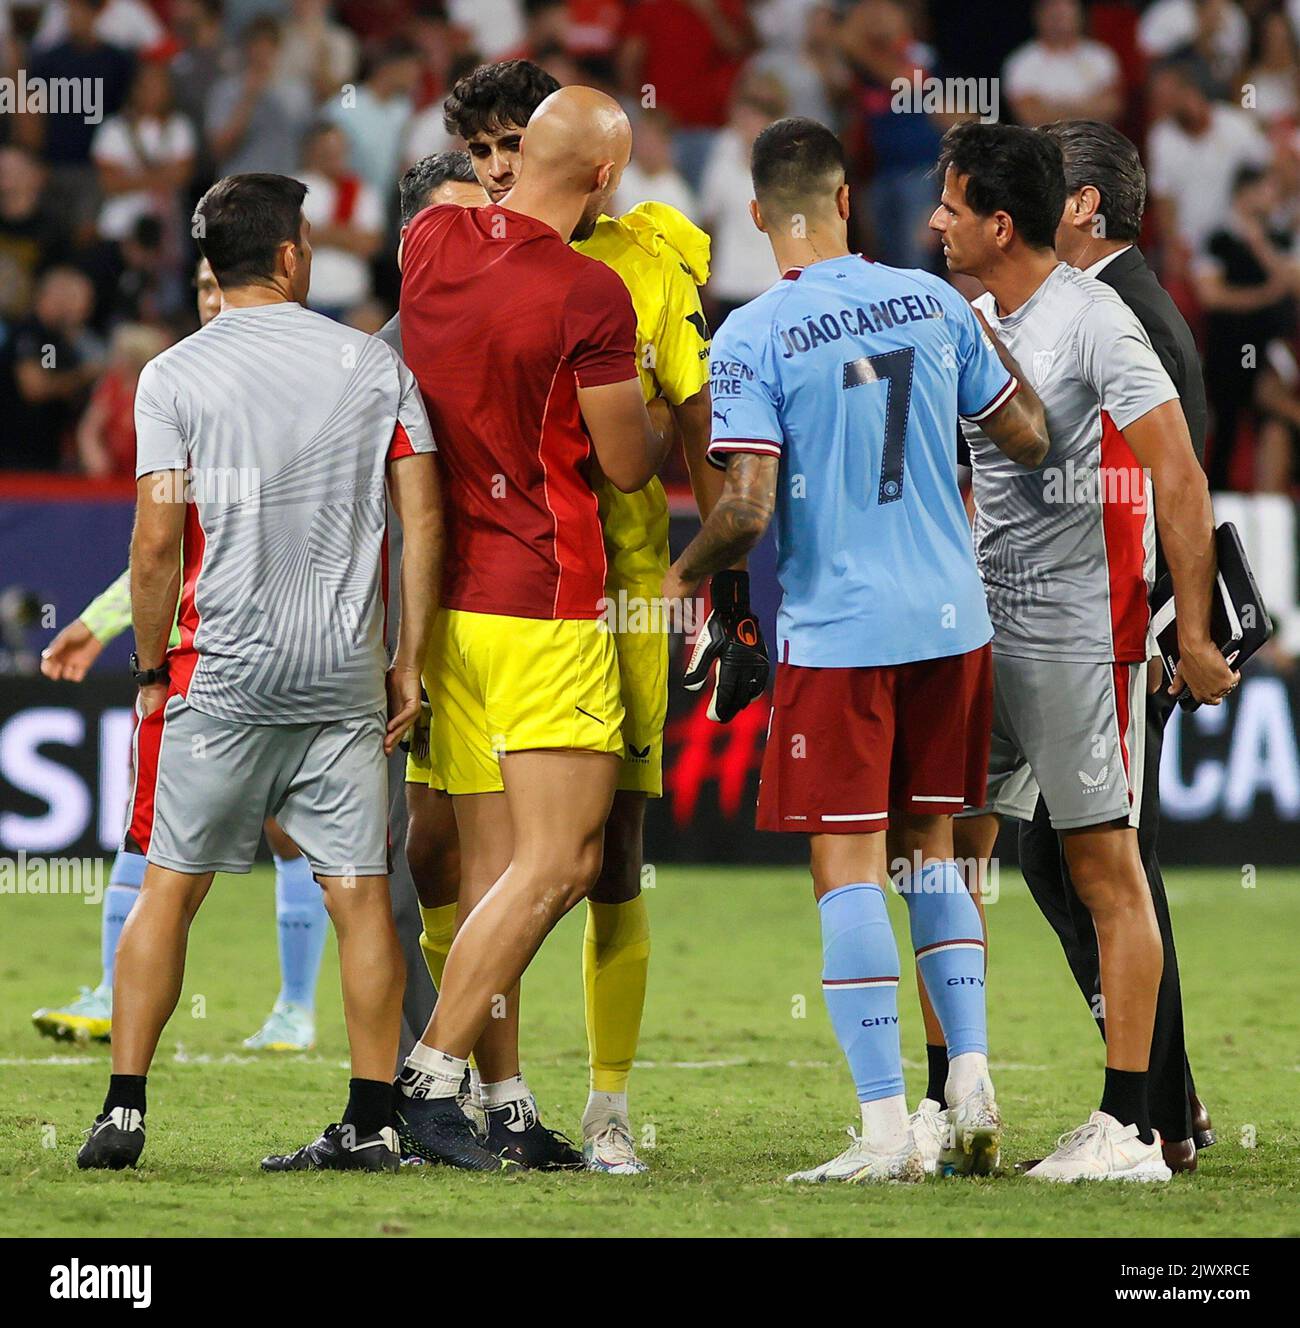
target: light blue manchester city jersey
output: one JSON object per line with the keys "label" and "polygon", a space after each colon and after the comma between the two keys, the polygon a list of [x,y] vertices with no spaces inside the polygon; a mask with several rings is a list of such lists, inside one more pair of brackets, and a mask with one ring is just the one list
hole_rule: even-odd
{"label": "light blue manchester city jersey", "polygon": [[957,417],[980,421],[1002,406],[1017,389],[964,298],[944,281],[920,271],[889,268],[855,255],[821,262],[792,273],[728,318],[714,337],[711,357],[712,421],[711,462],[723,468],[731,452],[753,452],[781,457],[775,528],[783,601],[778,618],[778,659],[802,667],[845,667],[889,665],[966,653],[990,641],[992,630],[956,476]]}

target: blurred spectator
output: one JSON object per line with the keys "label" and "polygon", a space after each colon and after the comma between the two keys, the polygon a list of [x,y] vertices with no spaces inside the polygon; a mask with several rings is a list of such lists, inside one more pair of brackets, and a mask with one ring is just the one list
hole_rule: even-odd
{"label": "blurred spectator", "polygon": [[[104,0],[94,23],[94,34],[101,41],[130,51],[143,52],[160,44],[166,38],[166,30],[153,10],[142,0]],[[70,29],[68,12],[72,5],[64,0],[46,0],[41,21],[33,38],[33,49],[41,49],[54,46],[67,39]]]}
{"label": "blurred spectator", "polygon": [[811,119],[833,128],[835,124],[832,97],[847,88],[847,71],[839,54],[834,12],[824,0],[767,0],[752,12],[763,45],[745,68],[778,76],[785,89],[788,114]]}
{"label": "blurred spectator", "polygon": [[1243,165],[1265,165],[1272,152],[1253,115],[1232,105],[1210,100],[1196,63],[1181,59],[1158,68],[1152,78],[1151,99],[1153,112],[1159,116],[1148,137],[1148,171],[1152,198],[1165,240],[1173,246],[1170,258],[1174,273],[1181,273],[1191,255],[1200,252],[1209,236],[1223,225],[1229,209],[1233,182]]}
{"label": "blurred spectator", "polygon": [[157,218],[165,235],[178,244],[182,192],[188,187],[195,163],[196,137],[189,120],[173,106],[171,75],[166,65],[148,60],[139,66],[122,114],[106,120],[97,130],[91,153],[99,173],[100,190],[104,200],[97,227],[101,238],[115,242],[124,239],[143,215]]}
{"label": "blurred spectator", "polygon": [[1036,38],[1013,52],[1003,70],[1003,90],[1018,123],[1034,127],[1058,120],[1086,118],[1113,124],[1122,112],[1121,70],[1116,54],[1107,46],[1084,36],[1084,15],[1081,0],[1037,0],[1034,10]]}
{"label": "blurred spectator", "polygon": [[332,18],[330,0],[293,0],[290,17],[283,23],[280,76],[294,83],[309,85],[317,103],[338,92],[341,86],[355,77],[359,64],[359,45],[353,33]]}
{"label": "blurred spectator", "polygon": [[367,77],[359,86],[327,104],[323,115],[343,130],[349,140],[352,160],[360,173],[385,200],[391,199],[402,165],[402,153],[406,130],[414,110],[413,95],[421,74],[417,48],[403,39],[394,39],[379,50],[374,57]]}
{"label": "blurred spectator", "polygon": [[165,243],[162,224],[154,215],[146,214],[138,218],[129,234],[119,243],[105,247],[108,253],[98,253],[100,298],[104,312],[103,325],[112,328],[124,322],[174,323],[183,318],[188,305],[188,293],[175,243]]}
{"label": "blurred spectator", "polygon": [[304,152],[304,167],[297,177],[309,188],[302,210],[310,224],[313,255],[309,306],[333,318],[343,319],[351,309],[371,296],[370,260],[378,251],[382,241],[385,213],[384,202],[374,188],[350,169],[348,139],[337,125],[323,121],[308,134]]}
{"label": "blurred spectator", "polygon": [[176,103],[199,132],[203,129],[207,104],[214,85],[223,76],[227,49],[222,23],[222,0],[174,0],[172,30],[180,49],[170,59]]}
{"label": "blurred spectator", "polygon": [[1206,378],[1213,418],[1213,444],[1207,468],[1212,489],[1228,489],[1242,421],[1249,418],[1257,422],[1257,487],[1285,490],[1290,478],[1291,429],[1300,419],[1300,403],[1295,400],[1297,372],[1288,343],[1296,331],[1295,268],[1288,256],[1292,235],[1270,229],[1279,201],[1273,174],[1249,165],[1239,170],[1233,185],[1231,209],[1222,226],[1209,235],[1206,254],[1196,265],[1197,294],[1207,313]]}
{"label": "blurred spectator", "polygon": [[254,19],[245,30],[241,42],[242,68],[216,82],[209,97],[206,115],[206,129],[218,176],[254,171],[292,175],[299,161],[301,137],[310,118],[311,96],[307,85],[277,76],[281,46],[281,28],[274,18],[263,16]]}
{"label": "blurred spectator", "polygon": [[525,26],[522,8],[518,0],[447,0],[447,12],[453,24],[468,34],[471,47],[487,62],[505,59],[524,40]]}
{"label": "blurred spectator", "polygon": [[677,167],[692,187],[698,189],[716,132],[724,122],[734,84],[745,57],[755,48],[755,37],[744,0],[638,0],[627,13],[618,58],[620,83],[628,95],[644,108],[668,113],[675,127],[674,151]]}
{"label": "blurred spectator", "polygon": [[936,74],[932,49],[916,39],[907,9],[897,0],[862,0],[845,15],[840,31],[840,44],[853,78],[850,99],[851,122],[846,138],[859,175],[870,176],[868,203],[874,235],[873,258],[896,267],[930,267],[936,250],[934,236],[926,227],[940,191],[930,173],[937,157],[941,135],[956,116],[895,108],[894,80],[902,79],[908,87]]}
{"label": "blurred spectator", "polygon": [[38,282],[32,319],[14,327],[0,354],[0,414],[7,428],[6,446],[0,452],[0,466],[11,469],[54,471],[60,469],[64,440],[102,366],[103,346],[88,328],[93,304],[93,287],[84,273],[70,267],[53,267]]}
{"label": "blurred spectator", "polygon": [[1250,38],[1249,24],[1241,9],[1231,0],[1156,0],[1142,16],[1138,31],[1139,47],[1150,60],[1194,52],[1204,60],[1222,89],[1231,88],[1247,57]]}
{"label": "blurred spectator", "polygon": [[1243,105],[1254,110],[1267,127],[1295,122],[1299,106],[1297,82],[1300,77],[1300,55],[1295,32],[1285,9],[1278,7],[1259,15],[1253,30],[1251,55],[1242,92]]}
{"label": "blurred spectator", "polygon": [[47,205],[45,189],[46,172],[40,160],[24,148],[12,145],[0,149],[0,320],[7,323],[28,319],[32,310],[37,278],[47,267],[64,260],[72,240],[61,220]]}
{"label": "blurred spectator", "polygon": [[141,369],[170,344],[167,335],[155,327],[142,324],[124,324],[115,331],[110,341],[106,368],[94,389],[76,432],[77,453],[83,473],[96,478],[135,478],[136,438],[134,420],[134,398]]}
{"label": "blurred spectator", "polygon": [[712,274],[707,289],[713,308],[712,326],[718,326],[730,312],[770,287],[778,277],[768,238],[756,229],[747,205],[754,198],[749,162],[753,141],[766,126],[786,113],[779,85],[767,76],[749,76],[738,85],[727,126],[717,134],[707,162],[699,201],[704,226],[712,236]]}
{"label": "blurred spectator", "polygon": [[656,201],[670,204],[694,221],[698,215],[698,204],[693,191],[673,165],[671,137],[662,117],[642,111],[633,121],[633,140],[632,155],[612,204],[613,215],[621,215],[644,201]]}
{"label": "blurred spectator", "polygon": [[524,31],[518,44],[509,50],[504,58],[522,58],[536,61],[540,54],[557,49],[568,51],[569,13],[567,0],[518,0],[518,9],[523,13]]}
{"label": "blurred spectator", "polygon": [[[66,37],[32,58],[28,76],[47,80],[75,80],[77,87],[94,87],[101,116],[115,115],[123,103],[132,74],[132,57],[123,49],[103,42],[95,33],[95,23],[103,7],[103,0],[66,0]],[[94,169],[90,162],[90,149],[99,121],[74,109],[59,113],[23,114],[15,125],[15,137],[42,157],[51,170],[51,183],[61,213],[79,228],[95,215],[98,201]]]}

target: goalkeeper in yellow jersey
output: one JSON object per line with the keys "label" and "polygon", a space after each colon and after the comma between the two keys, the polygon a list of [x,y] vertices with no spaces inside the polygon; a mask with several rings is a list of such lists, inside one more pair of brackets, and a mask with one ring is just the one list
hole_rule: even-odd
{"label": "goalkeeper in yellow jersey", "polygon": [[[502,1020],[494,1020],[478,1049],[471,1110],[485,1120],[488,1146],[529,1167],[576,1166],[619,1175],[646,1169],[636,1153],[627,1100],[627,1084],[638,1041],[649,959],[649,922],[641,894],[642,838],[646,798],[662,794],[662,743],[667,703],[667,626],[658,602],[668,560],[668,501],[657,478],[636,494],[624,494],[603,483],[598,490],[607,554],[607,621],[615,634],[624,707],[624,761],[605,835],[603,870],[589,897],[582,962],[592,1087],[582,1124],[582,1159],[542,1126],[518,1063],[518,995]],[[708,334],[698,292],[708,275],[709,238],[674,208],[649,202],[616,219],[603,216],[575,248],[613,268],[625,282],[635,306],[640,377],[646,400],[664,397],[676,420],[701,515],[710,511],[721,487],[719,474],[704,462],[710,433]],[[463,918],[498,876],[500,864],[456,863],[454,821],[439,777],[438,736],[433,734],[428,761],[408,764],[409,860],[422,901],[424,953],[437,986],[453,939],[457,912]],[[465,141],[479,181],[493,202],[508,208],[525,127],[535,108],[560,85],[549,74],[527,61],[512,60],[479,68],[456,84],[446,104],[445,127]],[[760,648],[731,670],[729,685],[747,700],[762,690],[767,665]],[[744,572],[725,573],[725,600],[747,616],[748,596]],[[498,792],[497,781],[474,792]],[[715,649],[700,676],[718,659]]]}

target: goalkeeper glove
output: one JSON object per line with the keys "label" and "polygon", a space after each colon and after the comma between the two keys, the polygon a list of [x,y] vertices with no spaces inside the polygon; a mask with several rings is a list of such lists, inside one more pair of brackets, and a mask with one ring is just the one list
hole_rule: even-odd
{"label": "goalkeeper glove", "polygon": [[714,574],[711,583],[712,609],[699,635],[685,674],[684,685],[688,691],[700,691],[713,676],[713,688],[707,713],[710,720],[727,724],[747,705],[763,692],[769,675],[769,662],[759,624],[749,605],[749,575],[743,571],[725,571]]}

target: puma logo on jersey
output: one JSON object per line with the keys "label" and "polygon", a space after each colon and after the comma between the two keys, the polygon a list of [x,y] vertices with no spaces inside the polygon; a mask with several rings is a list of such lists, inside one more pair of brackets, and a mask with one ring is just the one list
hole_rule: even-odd
{"label": "puma logo on jersey", "polygon": [[724,427],[729,427],[729,420],[730,408],[724,411],[715,408],[712,412],[713,418],[719,420]]}
{"label": "puma logo on jersey", "polygon": [[1110,772],[1108,764],[1102,767],[1098,774],[1094,777],[1082,771],[1076,772],[1086,792],[1100,791],[1108,784]]}

